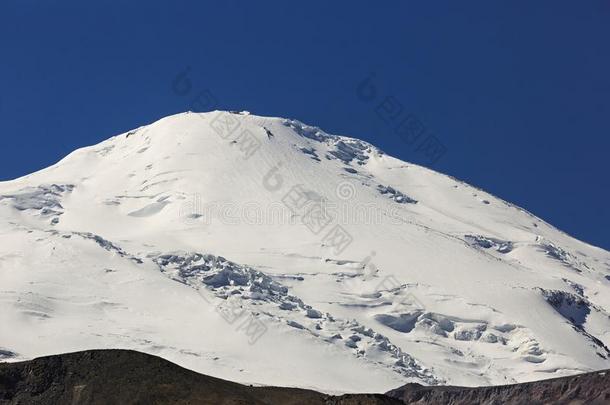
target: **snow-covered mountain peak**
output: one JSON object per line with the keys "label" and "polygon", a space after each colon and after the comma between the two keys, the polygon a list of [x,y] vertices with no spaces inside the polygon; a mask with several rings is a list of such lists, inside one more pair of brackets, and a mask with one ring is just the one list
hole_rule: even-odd
{"label": "snow-covered mountain peak", "polygon": [[19,358],[91,348],[131,348],[159,355],[201,372],[242,382],[310,387],[328,391],[384,391],[408,381],[473,385],[528,380],[608,367],[610,336],[610,254],[568,236],[524,210],[448,176],[393,158],[366,142],[332,134],[295,120],[255,116],[244,111],[175,114],[74,152],[51,167],[13,181],[0,183],[0,290],[0,322],[11,327],[0,329],[0,350]]}

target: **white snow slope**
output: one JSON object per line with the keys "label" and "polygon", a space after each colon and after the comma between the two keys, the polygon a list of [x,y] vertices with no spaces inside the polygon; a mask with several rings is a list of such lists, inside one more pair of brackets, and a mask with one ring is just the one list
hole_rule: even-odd
{"label": "white snow slope", "polygon": [[19,179],[0,183],[0,360],[16,361],[43,355],[97,348],[129,348],[157,355],[199,372],[244,383],[312,388],[328,392],[381,392],[411,381],[426,384],[488,385],[543,379],[610,367],[610,253],[572,238],[520,208],[445,175],[388,156],[368,143],[328,133],[293,120],[219,111],[178,114],[74,152],[55,165]]}

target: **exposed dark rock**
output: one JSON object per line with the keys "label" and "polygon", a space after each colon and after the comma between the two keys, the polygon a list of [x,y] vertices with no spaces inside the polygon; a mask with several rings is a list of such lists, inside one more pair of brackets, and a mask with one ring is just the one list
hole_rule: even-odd
{"label": "exposed dark rock", "polygon": [[591,310],[589,302],[585,299],[574,294],[563,291],[555,290],[547,290],[541,289],[543,295],[547,302],[560,314],[574,325],[577,326],[582,326],[586,321],[587,316],[590,314]]}
{"label": "exposed dark rock", "polygon": [[435,404],[460,405],[494,405],[498,404],[509,405],[532,405],[555,404],[561,405],[576,404],[602,405],[610,403],[610,371],[604,371],[520,384],[485,387],[455,387],[451,386],[437,387],[427,387],[412,383],[387,393],[386,395],[402,400],[406,404],[430,405]]}
{"label": "exposed dark rock", "polygon": [[588,317],[592,310],[599,311],[599,309],[590,303],[585,297],[559,290],[550,290],[540,289],[545,300],[561,315],[570,322],[574,330],[586,337],[598,349],[597,354],[607,360],[610,356],[610,349],[601,340],[590,333],[586,329],[586,322]]}
{"label": "exposed dark rock", "polygon": [[268,138],[271,139],[271,138],[275,136],[274,135],[268,128],[264,127],[263,128],[265,131]]}

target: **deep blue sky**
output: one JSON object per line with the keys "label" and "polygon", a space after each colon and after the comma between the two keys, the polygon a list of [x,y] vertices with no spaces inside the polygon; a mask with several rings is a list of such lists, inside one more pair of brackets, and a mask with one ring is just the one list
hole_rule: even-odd
{"label": "deep blue sky", "polygon": [[[331,132],[364,138],[392,155],[453,175],[523,207],[580,239],[610,250],[610,190],[608,154],[610,147],[610,1],[538,1],[414,2],[246,1],[141,1],[3,0],[0,4],[0,131],[3,151],[0,163],[0,180],[12,179],[52,164],[72,150],[191,107],[191,97],[208,88],[223,109],[246,109],[258,114],[296,118]],[[446,147],[446,153],[435,163],[402,140],[375,112],[375,106],[391,95]],[[371,72],[375,72],[376,99],[367,103],[357,96],[356,86]],[[172,91],[173,77],[189,66],[192,92],[184,97]]]}

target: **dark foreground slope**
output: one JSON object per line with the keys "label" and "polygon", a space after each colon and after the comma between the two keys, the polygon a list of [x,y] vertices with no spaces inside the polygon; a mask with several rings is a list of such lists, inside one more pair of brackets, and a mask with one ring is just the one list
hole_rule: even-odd
{"label": "dark foreground slope", "polygon": [[401,404],[401,401],[380,395],[352,395],[333,397],[312,391],[297,389],[269,387],[262,388],[243,385],[199,374],[157,357],[133,351],[119,350],[95,350],[40,358],[25,362],[0,364],[0,404],[68,404],[72,405],[89,404],[109,405],[114,404],[208,404],[212,405],[307,404],[367,405],[372,404]]}
{"label": "dark foreground slope", "polygon": [[251,387],[195,373],[160,358],[138,352],[122,350],[95,350],[40,358],[25,362],[0,364],[0,404],[122,404],[249,404],[288,405],[295,404],[358,405],[415,403],[424,404],[610,404],[610,373],[597,372],[577,376],[517,385],[475,388],[451,387],[425,387],[415,384],[410,384],[390,392],[389,396],[368,394],[348,395],[335,397],[307,390],[273,387]]}
{"label": "dark foreground slope", "polygon": [[416,384],[409,384],[385,394],[399,399],[408,404],[434,404],[465,405],[476,404],[485,405],[508,404],[513,405],[522,404],[532,405],[555,404],[575,405],[582,404],[593,405],[610,404],[610,370],[579,375],[519,384],[473,388],[469,387],[427,387]]}

